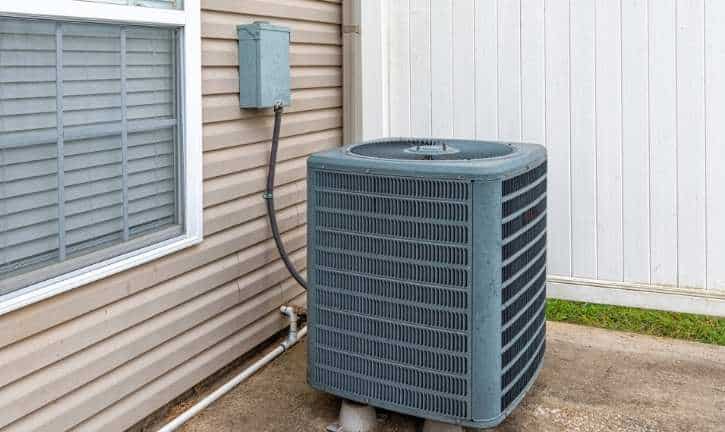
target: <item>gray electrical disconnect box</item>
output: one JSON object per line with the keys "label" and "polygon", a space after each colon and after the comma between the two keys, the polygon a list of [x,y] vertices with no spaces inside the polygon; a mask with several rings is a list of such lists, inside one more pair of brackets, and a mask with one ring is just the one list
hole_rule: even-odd
{"label": "gray electrical disconnect box", "polygon": [[275,106],[276,104],[289,105],[290,101],[290,82],[289,49],[290,32],[288,28],[272,25],[266,22],[256,22],[252,24],[238,26],[239,52],[240,104],[241,108],[266,108]]}

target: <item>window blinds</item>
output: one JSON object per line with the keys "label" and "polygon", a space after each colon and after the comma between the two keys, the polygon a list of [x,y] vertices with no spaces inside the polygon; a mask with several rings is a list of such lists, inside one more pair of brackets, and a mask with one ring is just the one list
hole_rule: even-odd
{"label": "window blinds", "polygon": [[[148,244],[138,240],[149,234],[164,232],[170,236],[179,234],[179,147],[176,33],[174,29],[0,18],[0,293],[61,274],[93,262],[89,257],[96,255],[98,261]],[[160,241],[157,235],[149,237],[149,241]]]}

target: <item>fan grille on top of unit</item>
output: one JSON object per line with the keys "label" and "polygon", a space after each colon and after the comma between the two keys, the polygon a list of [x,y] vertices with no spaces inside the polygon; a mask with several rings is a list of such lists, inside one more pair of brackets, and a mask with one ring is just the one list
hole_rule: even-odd
{"label": "fan grille on top of unit", "polygon": [[350,153],[361,156],[383,159],[402,160],[478,160],[505,156],[514,152],[514,148],[507,144],[495,142],[482,142],[458,140],[424,139],[402,139],[400,140],[380,140],[353,146],[349,149]]}

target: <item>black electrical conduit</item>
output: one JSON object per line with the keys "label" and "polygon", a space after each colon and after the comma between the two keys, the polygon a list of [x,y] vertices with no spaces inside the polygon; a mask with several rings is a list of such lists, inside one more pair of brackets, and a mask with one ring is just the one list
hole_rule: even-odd
{"label": "black electrical conduit", "polygon": [[275,243],[280,256],[289,272],[296,281],[306,290],[308,289],[307,282],[294,266],[289,257],[283,245],[276,217],[273,192],[279,140],[283,108],[281,104],[277,104],[274,108],[274,124],[267,178],[266,188],[264,196],[270,225]]}

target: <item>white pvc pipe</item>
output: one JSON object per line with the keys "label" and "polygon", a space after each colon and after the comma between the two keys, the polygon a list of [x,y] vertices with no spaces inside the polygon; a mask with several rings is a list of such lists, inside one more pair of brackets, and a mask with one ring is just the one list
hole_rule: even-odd
{"label": "white pvc pipe", "polygon": [[286,341],[277,346],[276,348],[216,390],[202,399],[194,405],[170,422],[157,431],[160,432],[172,432],[224,395],[258,371],[303,338],[307,332],[307,325],[297,332],[294,342],[290,341]]}

